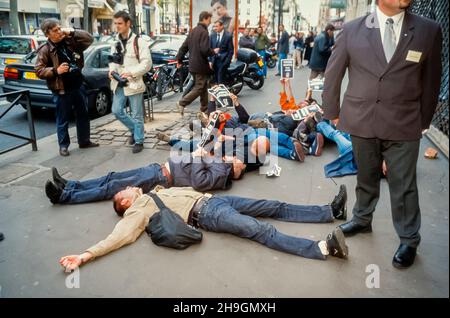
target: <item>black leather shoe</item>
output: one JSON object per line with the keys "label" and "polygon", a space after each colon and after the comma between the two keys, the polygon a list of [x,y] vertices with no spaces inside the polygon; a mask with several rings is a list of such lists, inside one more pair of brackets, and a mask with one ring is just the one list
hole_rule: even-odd
{"label": "black leather shoe", "polygon": [[64,189],[68,181],[62,177],[60,175],[55,167],[52,167],[52,174],[53,180],[57,186],[63,189]]}
{"label": "black leather shoe", "polygon": [[89,141],[88,143],[84,144],[79,144],[79,148],[83,149],[88,148],[100,147],[99,146],[99,145],[100,144]]}
{"label": "black leather shoe", "polygon": [[367,225],[368,226],[360,225],[358,224],[353,221],[349,221],[349,222],[342,224],[339,226],[345,236],[351,236],[360,233],[370,233],[372,232],[372,228],[371,224]]}
{"label": "black leather shoe", "polygon": [[3,241],[4,239],[4,234],[0,232],[0,241]]}
{"label": "black leather shoe", "polygon": [[59,153],[60,155],[65,157],[70,155],[70,154],[67,148],[63,147],[61,149],[60,147]]}
{"label": "black leather shoe", "polygon": [[338,219],[339,220],[346,220],[347,218],[347,192],[346,187],[345,185],[341,185],[339,191],[339,192],[335,197],[332,203],[330,204],[332,209],[334,218]]}
{"label": "black leather shoe", "polygon": [[134,153],[135,154],[141,152],[144,148],[143,144],[139,144],[137,143],[133,146],[132,153]]}
{"label": "black leather shoe", "polygon": [[336,257],[343,258],[347,258],[348,254],[348,247],[345,243],[345,239],[342,230],[338,227],[334,229],[332,233],[328,234],[326,241],[327,246],[329,254],[330,255]]}
{"label": "black leather shoe", "polygon": [[405,269],[411,266],[414,262],[417,248],[414,248],[409,246],[405,244],[400,244],[400,245],[393,258],[392,264],[395,268],[400,269]]}
{"label": "black leather shoe", "polygon": [[51,180],[48,180],[45,185],[45,192],[47,196],[50,200],[52,204],[56,204],[58,203],[62,193],[62,189],[61,189],[50,181]]}

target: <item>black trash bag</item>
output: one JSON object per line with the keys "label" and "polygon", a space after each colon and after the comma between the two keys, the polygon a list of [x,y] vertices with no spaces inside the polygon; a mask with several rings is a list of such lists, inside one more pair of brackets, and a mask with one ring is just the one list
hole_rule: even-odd
{"label": "black trash bag", "polygon": [[157,205],[160,210],[151,217],[148,224],[145,229],[147,233],[151,238],[152,241],[157,245],[177,249],[185,249],[191,245],[196,243],[200,243],[202,239],[202,232],[186,224],[179,214],[177,214],[165,206],[163,202],[154,194],[150,192],[150,195]]}

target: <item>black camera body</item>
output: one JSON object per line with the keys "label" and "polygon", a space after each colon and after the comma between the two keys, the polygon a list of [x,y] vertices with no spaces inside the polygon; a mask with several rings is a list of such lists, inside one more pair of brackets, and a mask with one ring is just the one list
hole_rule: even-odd
{"label": "black camera body", "polygon": [[120,44],[120,42],[117,42],[116,45],[116,53],[109,55],[108,56],[108,60],[110,63],[114,63],[119,65],[123,65],[124,61],[124,55],[122,51],[122,47]]}
{"label": "black camera body", "polygon": [[120,87],[124,87],[128,85],[128,79],[124,78],[121,77],[118,73],[113,71],[112,73],[111,71],[111,76],[118,82],[118,86]]}
{"label": "black camera body", "polygon": [[76,63],[68,63],[69,67],[69,72],[72,73],[76,73],[81,72],[81,70]]}

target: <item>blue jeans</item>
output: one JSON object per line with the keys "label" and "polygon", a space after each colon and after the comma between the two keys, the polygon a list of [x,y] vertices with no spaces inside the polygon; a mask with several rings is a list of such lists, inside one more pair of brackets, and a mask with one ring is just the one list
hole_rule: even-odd
{"label": "blue jeans", "polygon": [[[123,87],[117,87],[115,92],[113,101],[112,106],[112,111],[118,120],[128,128],[133,135],[134,139],[137,144],[143,144],[144,140],[144,129],[143,106],[143,93],[138,94],[130,96],[125,96]],[[129,101],[131,109],[132,117],[131,117],[126,113],[125,108],[127,99]]]}
{"label": "blue jeans", "polygon": [[266,55],[266,51],[265,50],[261,50],[256,52],[260,55],[261,55],[262,59],[264,63],[263,68],[263,73],[266,78],[267,74],[267,65],[265,59]]}
{"label": "blue jeans", "polygon": [[336,129],[326,122],[319,122],[316,127],[317,131],[323,134],[327,138],[335,142],[338,148],[339,153],[339,157],[335,160],[328,164],[324,166],[325,177],[338,177],[348,175],[353,175],[357,173],[357,166],[354,159],[351,138],[348,134],[342,132]]}
{"label": "blue jeans", "polygon": [[278,69],[278,71],[281,75],[281,60],[285,59],[287,58],[287,54],[283,53],[279,53]]}
{"label": "blue jeans", "polygon": [[316,127],[317,131],[321,133],[325,137],[330,140],[334,141],[336,144],[340,155],[341,155],[347,152],[352,146],[351,139],[349,135],[344,133],[341,131],[337,130],[328,123],[323,121],[319,123],[318,123]]}
{"label": "blue jeans", "polygon": [[69,125],[69,119],[72,112],[72,105],[74,109],[76,117],[77,137],[79,145],[88,144],[90,140],[90,122],[84,87],[79,88],[81,89],[67,92],[63,95],[59,95],[55,94],[53,98],[56,105],[56,119],[58,142],[60,147],[69,147],[70,143],[70,139],[68,131]]}
{"label": "blue jeans", "polygon": [[[283,133],[278,132],[273,130],[265,129],[261,133],[261,129],[257,129],[255,134],[250,135],[248,138],[248,148],[251,144],[258,136],[266,136],[270,141],[270,146],[271,152],[275,154],[280,157],[291,160],[295,160],[294,157],[295,148],[291,137]],[[275,137],[273,136],[277,136],[277,143],[270,137]]]}
{"label": "blue jeans", "polygon": [[140,168],[122,172],[111,172],[105,176],[95,179],[83,181],[68,181],[68,182],[60,198],[60,203],[69,204],[73,204],[106,200],[113,198],[115,194],[129,186],[136,187],[141,187],[144,193],[146,193],[153,189],[157,184],[167,186],[167,179],[163,174],[159,164],[150,164],[150,165]]}
{"label": "blue jeans", "polygon": [[305,206],[288,204],[276,201],[249,199],[240,197],[230,196],[213,196],[202,209],[199,216],[199,223],[200,227],[208,231],[234,234],[239,237],[251,239],[273,249],[309,258],[318,259],[325,259],[318,246],[318,242],[306,239],[291,236],[278,232],[274,226],[269,223],[256,219],[256,217],[269,217],[275,219],[289,222],[318,223],[325,223],[333,221],[332,211],[330,206]]}

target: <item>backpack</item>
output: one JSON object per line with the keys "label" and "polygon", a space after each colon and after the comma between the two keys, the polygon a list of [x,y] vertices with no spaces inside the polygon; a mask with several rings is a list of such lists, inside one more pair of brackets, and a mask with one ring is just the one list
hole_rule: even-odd
{"label": "backpack", "polygon": [[151,216],[145,230],[155,244],[161,246],[177,249],[185,249],[191,245],[196,243],[200,243],[202,239],[202,232],[191,226],[187,225],[181,217],[166,206],[156,194],[148,193],[151,197],[160,210],[160,211]]}

